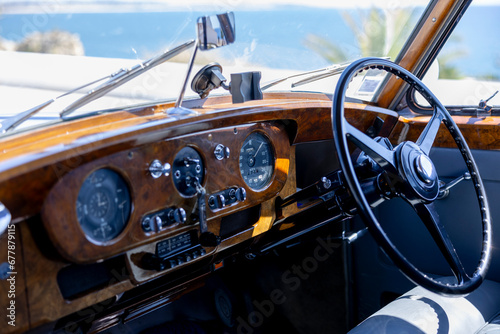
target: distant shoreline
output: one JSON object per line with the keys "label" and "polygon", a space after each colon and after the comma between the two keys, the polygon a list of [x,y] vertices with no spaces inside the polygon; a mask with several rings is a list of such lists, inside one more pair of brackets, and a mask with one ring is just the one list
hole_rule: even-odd
{"label": "distant shoreline", "polygon": [[[352,0],[348,2],[344,1],[319,0],[312,2],[309,0],[254,0],[250,1],[240,0],[195,0],[182,3],[162,0],[137,1],[133,0],[108,0],[104,1],[86,0],[4,0],[0,5],[0,14],[35,14],[88,13],[96,13],[100,12],[117,13],[146,12],[209,11],[215,11],[238,10],[249,11],[271,9],[278,6],[296,7],[337,8],[370,7],[371,1],[378,1],[376,0]],[[401,0],[401,7],[410,6],[424,6],[428,0]],[[485,1],[495,1],[500,3],[500,0],[482,0]],[[379,3],[386,3],[380,0]]]}
{"label": "distant shoreline", "polygon": [[133,3],[129,1],[103,1],[98,3],[92,2],[77,2],[67,3],[60,1],[44,1],[36,3],[31,2],[17,3],[12,3],[0,4],[0,14],[12,15],[13,14],[53,14],[76,13],[125,13],[142,12],[185,11],[189,10],[188,6],[178,6],[155,2],[143,2]]}

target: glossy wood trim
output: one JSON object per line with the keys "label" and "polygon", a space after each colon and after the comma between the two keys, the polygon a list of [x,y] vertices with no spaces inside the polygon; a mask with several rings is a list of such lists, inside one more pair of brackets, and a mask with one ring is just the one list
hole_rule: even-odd
{"label": "glossy wood trim", "polygon": [[[159,105],[153,108],[149,107],[135,111],[119,111],[110,115],[101,115],[58,125],[53,128],[41,129],[32,133],[20,134],[0,140],[0,144],[7,146],[0,154],[0,201],[6,205],[13,214],[14,221],[20,221],[39,212],[50,189],[65,175],[78,168],[97,159],[126,150],[131,150],[142,145],[206,130],[269,121],[284,120],[295,126],[295,138],[291,138],[291,143],[322,140],[332,138],[331,123],[331,101],[323,94],[281,93],[274,99],[248,102],[240,105],[225,103],[217,104],[221,99],[214,99],[214,103],[198,109],[200,116],[183,119],[175,119],[162,113],[171,105]],[[376,115],[386,120],[395,119],[396,114],[387,110],[366,105],[346,103],[346,117],[356,123],[361,123],[361,116],[368,120]],[[106,127],[100,128],[97,124],[105,123]]]}
{"label": "glossy wood trim", "polygon": [[[81,263],[92,262],[112,256],[147,243],[189,230],[193,225],[190,218],[196,204],[196,196],[186,198],[178,192],[173,183],[173,176],[163,176],[157,179],[152,178],[147,171],[151,161],[158,159],[163,163],[169,162],[173,166],[173,160],[178,151],[187,146],[195,148],[201,155],[205,168],[205,179],[203,183],[208,195],[233,187],[242,187],[246,190],[247,198],[244,202],[238,202],[223,209],[213,211],[207,208],[208,225],[212,225],[215,219],[249,207],[254,206],[273,198],[281,191],[287,179],[289,166],[290,142],[283,125],[271,122],[217,129],[161,141],[149,145],[145,145],[93,161],[78,168],[61,178],[48,195],[42,210],[42,218],[46,230],[56,248],[69,261]],[[110,168],[119,173],[128,183],[132,198],[133,209],[128,224],[118,237],[108,242],[100,243],[93,241],[85,235],[77,220],[76,213],[76,205],[79,189],[88,175],[99,168]],[[245,184],[239,172],[239,153],[245,138],[251,133],[257,131],[268,136],[274,148],[275,160],[275,167],[271,183],[262,190],[255,191]],[[171,207],[182,208],[186,211],[188,219],[186,224],[171,227],[157,233],[145,233],[140,225],[144,216]],[[212,155],[217,144],[222,144],[229,148],[232,153],[228,159],[218,160]],[[213,227],[217,232],[219,227]]]}
{"label": "glossy wood trim", "polygon": [[129,280],[122,280],[110,281],[107,286],[97,291],[91,292],[84,296],[71,301],[65,300],[62,296],[57,283],[57,275],[60,269],[68,265],[67,263],[45,257],[40,251],[37,246],[32,232],[26,223],[17,224],[22,232],[22,246],[25,258],[26,281],[29,309],[30,327],[34,328],[43,324],[57,319],[113,297],[120,293],[130,290],[133,286]]}
{"label": "glossy wood trim", "polygon": [[[23,217],[37,215],[42,209],[43,223],[55,247],[69,260],[77,262],[91,262],[135,248],[153,244],[157,241],[193,228],[193,226],[180,227],[154,235],[144,235],[138,224],[142,215],[172,205],[194,206],[194,198],[182,198],[175,191],[170,180],[164,177],[156,181],[144,172],[153,157],[169,163],[182,145],[190,145],[202,152],[207,166],[207,175],[221,176],[216,179],[207,178],[204,184],[209,193],[231,185],[245,186],[248,196],[244,205],[235,205],[223,210],[209,213],[209,230],[218,234],[221,217],[260,203],[262,219],[249,229],[225,239],[215,252],[220,252],[267,230],[274,220],[275,209],[274,202],[277,196],[287,196],[295,191],[295,154],[291,144],[332,138],[331,121],[331,99],[325,94],[279,93],[266,95],[266,99],[233,106],[226,97],[200,101],[199,116],[185,119],[173,119],[161,113],[170,105],[162,105],[79,120],[36,131],[32,134],[20,134],[0,140],[8,149],[0,155],[0,201],[6,204],[19,222]],[[133,213],[133,221],[118,240],[106,245],[96,245],[88,241],[74,222],[75,215],[71,208],[83,179],[94,170],[103,167],[110,167],[121,173],[134,190],[132,196],[138,201]],[[48,259],[35,243],[33,232],[24,221],[17,225],[22,231],[21,238],[26,271],[26,299],[30,308],[29,317],[32,328],[86,308],[133,288],[133,282],[127,280],[113,283],[99,291],[89,292],[83,297],[68,301],[62,298],[57,282],[57,273],[68,264],[64,259]],[[275,176],[270,186],[259,192],[254,192],[242,183],[237,168],[237,160],[225,165],[209,162],[216,143],[229,143],[234,158],[245,136],[255,130],[265,132],[273,141],[278,159],[275,165]],[[382,133],[388,133],[397,119],[395,113],[368,105],[346,103],[346,116],[351,123],[366,131],[377,116],[385,120]],[[240,138],[233,134],[236,127]]]}
{"label": "glossy wood trim", "polygon": [[[471,149],[494,150],[500,149],[500,117],[488,117],[460,116],[452,116],[455,121]],[[402,117],[392,132],[391,137],[391,142],[398,144],[407,140],[416,141],[418,137],[430,119],[430,116],[418,116],[408,118]],[[442,123],[434,144],[435,147],[457,148],[455,142],[444,125]]]}

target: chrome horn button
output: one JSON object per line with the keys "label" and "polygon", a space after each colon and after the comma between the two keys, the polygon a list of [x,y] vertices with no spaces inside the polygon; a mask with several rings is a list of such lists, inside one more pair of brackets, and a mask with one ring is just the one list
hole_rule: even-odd
{"label": "chrome horn button", "polygon": [[415,167],[418,175],[421,180],[428,184],[432,183],[436,175],[434,166],[432,162],[426,155],[422,153],[417,156],[415,160]]}

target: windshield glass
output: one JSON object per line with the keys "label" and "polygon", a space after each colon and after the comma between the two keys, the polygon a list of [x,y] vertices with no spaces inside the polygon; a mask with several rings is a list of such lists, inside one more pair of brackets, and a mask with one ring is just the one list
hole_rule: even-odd
{"label": "windshield glass", "polygon": [[[108,1],[103,3],[95,1],[12,1],[4,1],[0,9],[0,80],[0,113],[3,117],[21,112],[74,88],[123,68],[128,68],[144,60],[196,37],[195,22],[199,16],[234,10],[236,25],[236,40],[234,44],[219,49],[198,53],[192,75],[209,62],[215,61],[221,64],[226,78],[230,79],[230,72],[262,71],[262,85],[275,79],[357,59],[364,56],[389,57],[394,60],[427,4],[421,1],[400,1],[396,2],[360,0],[352,1],[258,0],[249,2],[230,0],[211,1],[207,0],[190,1],[185,4],[171,1]],[[116,108],[133,104],[175,99],[179,94],[191,52],[187,51],[114,91],[82,108],[81,113],[93,110]],[[369,101],[381,81],[381,76],[368,71],[369,80],[361,78],[353,95]],[[83,91],[66,98],[33,117],[34,121],[44,122],[48,119],[58,118],[57,113],[88,90]],[[294,88],[300,90],[333,93],[335,78],[330,78]],[[296,78],[273,87],[269,90],[290,90],[292,82],[303,78]],[[189,88],[189,79],[185,97],[197,97]],[[225,90],[219,89],[211,94],[225,94]]]}
{"label": "windshield glass", "polygon": [[[500,0],[477,0],[472,2],[437,57],[437,60],[424,77],[424,82],[444,105],[448,106],[469,107],[479,107],[479,102],[488,100],[488,105],[500,107],[500,94],[493,95],[500,90],[500,44],[493,42],[492,36],[500,36],[500,25],[488,23],[496,20],[500,14]],[[423,98],[417,95],[417,102],[424,106],[430,105]],[[477,24],[481,21],[487,24]]]}

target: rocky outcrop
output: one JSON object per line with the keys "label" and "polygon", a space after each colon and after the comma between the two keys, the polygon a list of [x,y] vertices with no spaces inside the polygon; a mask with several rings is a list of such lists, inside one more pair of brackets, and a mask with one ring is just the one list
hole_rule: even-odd
{"label": "rocky outcrop", "polygon": [[57,54],[84,56],[84,48],[78,34],[74,34],[64,31],[56,30],[45,32],[35,32],[28,35],[21,41],[18,43],[0,38],[0,50],[14,51],[31,52]]}

